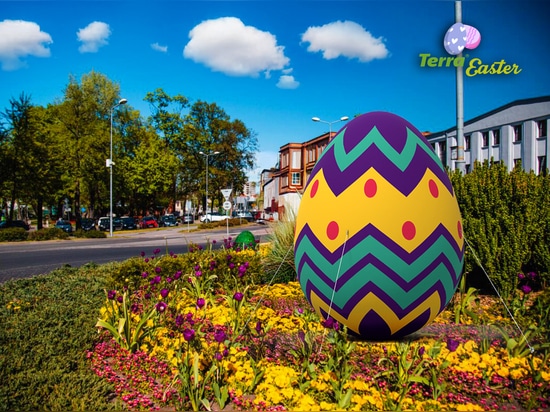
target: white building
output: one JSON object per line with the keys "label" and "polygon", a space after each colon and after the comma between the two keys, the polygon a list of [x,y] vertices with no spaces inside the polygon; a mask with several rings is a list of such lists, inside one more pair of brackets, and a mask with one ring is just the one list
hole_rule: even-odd
{"label": "white building", "polygon": [[[550,147],[548,143],[548,128],[550,120],[550,96],[541,97],[519,100],[515,101],[472,119],[464,122],[464,160],[466,168],[466,173],[470,171],[475,161],[494,160],[494,162],[503,162],[510,171],[520,162],[525,171],[533,171],[537,174],[547,172]],[[456,127],[444,131],[427,134],[426,137],[440,158],[443,164],[451,169],[456,169],[457,148]]]}

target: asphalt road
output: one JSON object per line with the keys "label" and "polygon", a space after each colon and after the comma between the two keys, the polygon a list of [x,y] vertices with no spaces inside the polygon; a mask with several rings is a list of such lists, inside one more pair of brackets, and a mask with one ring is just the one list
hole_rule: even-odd
{"label": "asphalt road", "polygon": [[252,224],[245,226],[210,230],[190,231],[194,227],[186,225],[170,228],[115,232],[113,238],[97,239],[75,239],[48,241],[11,242],[0,243],[0,283],[12,279],[25,278],[48,273],[57,268],[67,265],[78,267],[92,262],[98,264],[125,260],[129,258],[139,256],[142,251],[151,256],[156,248],[160,248],[163,254],[167,251],[178,254],[187,252],[189,244],[198,244],[203,246],[215,240],[217,245],[223,244],[223,240],[229,236],[234,239],[239,233],[245,230],[251,231],[255,235],[256,239],[265,240],[270,231],[269,226]]}

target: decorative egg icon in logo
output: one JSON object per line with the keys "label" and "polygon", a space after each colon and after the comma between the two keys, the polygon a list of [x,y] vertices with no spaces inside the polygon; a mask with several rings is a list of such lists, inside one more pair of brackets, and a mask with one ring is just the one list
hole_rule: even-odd
{"label": "decorative egg icon in logo", "polygon": [[456,291],[463,266],[464,244],[460,211],[450,180],[439,159],[426,139],[413,125],[399,116],[386,112],[373,112],[358,116],[341,129],[325,149],[312,171],[306,185],[297,215],[294,247],[296,268],[302,291],[322,319],[331,318],[345,325],[350,332],[367,339],[381,340],[401,337],[417,331],[430,322],[444,309]]}
{"label": "decorative egg icon in logo", "polygon": [[470,49],[475,49],[480,44],[481,38],[480,32],[475,28],[471,26],[460,23],[454,23],[447,31],[444,37],[444,47],[447,52],[452,55],[459,55],[465,48]]}

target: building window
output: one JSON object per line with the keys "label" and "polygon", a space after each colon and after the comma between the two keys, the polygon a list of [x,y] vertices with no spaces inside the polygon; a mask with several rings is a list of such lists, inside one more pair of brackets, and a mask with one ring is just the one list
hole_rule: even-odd
{"label": "building window", "polygon": [[293,172],[292,175],[292,185],[296,186],[301,184],[300,174],[301,176],[300,172]]}
{"label": "building window", "polygon": [[314,162],[316,160],[315,153],[315,148],[309,148],[308,151],[308,163]]}
{"label": "building window", "polygon": [[281,168],[285,168],[288,167],[288,162],[289,156],[288,152],[281,154]]}
{"label": "building window", "polygon": [[465,167],[465,173],[467,174],[471,172],[471,164],[466,164]]}
{"label": "building window", "polygon": [[471,142],[471,137],[470,135],[466,135],[464,138],[464,150],[470,150]]}
{"label": "building window", "polygon": [[500,129],[495,129],[493,130],[492,131],[492,143],[494,146],[498,146],[500,143]]}
{"label": "building window", "polygon": [[522,140],[522,126],[521,124],[519,125],[514,125],[513,128],[513,141],[516,142],[521,142]]}
{"label": "building window", "polygon": [[514,168],[520,168],[522,163],[521,158],[517,158],[513,160],[514,164]]}
{"label": "building window", "polygon": [[287,187],[288,185],[288,175],[283,175],[285,176],[281,176],[281,187]]}
{"label": "building window", "polygon": [[443,166],[446,166],[447,162],[446,161],[446,142],[442,141],[444,142],[439,142],[439,152],[438,154]]}
{"label": "building window", "polygon": [[488,131],[484,131],[483,133],[482,131],[482,147],[487,147],[489,144],[489,133]]}
{"label": "building window", "polygon": [[547,137],[547,121],[546,119],[537,122],[538,136],[538,138]]}
{"label": "building window", "polygon": [[541,175],[546,176],[547,170],[548,169],[547,164],[547,157],[545,156],[539,156],[538,159],[538,174]]}

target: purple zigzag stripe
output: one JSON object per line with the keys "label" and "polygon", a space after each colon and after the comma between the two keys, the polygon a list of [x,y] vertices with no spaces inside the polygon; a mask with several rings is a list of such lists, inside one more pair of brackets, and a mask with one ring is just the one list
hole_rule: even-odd
{"label": "purple zigzag stripe", "polygon": [[[448,230],[440,223],[433,232],[419,246],[409,253],[390,238],[373,225],[369,223],[346,242],[345,246],[347,253],[355,247],[366,238],[371,236],[377,240],[381,245],[385,247],[409,265],[415,261],[428,250],[435,241],[440,237],[445,238],[449,244],[451,244],[457,256],[462,256],[464,244],[461,249]],[[325,247],[313,232],[307,223],[301,230],[295,243],[295,251],[303,239],[307,237],[320,254],[330,263],[333,264],[341,257],[343,245],[339,247],[332,253]]]}
{"label": "purple zigzag stripe", "polygon": [[[440,301],[439,311],[443,310],[447,300],[441,298],[446,296],[445,290],[441,282],[437,281],[420,296],[409,305],[402,309],[398,303],[394,299],[372,282],[369,282],[362,287],[341,307],[332,302],[332,308],[344,317],[348,318],[351,312],[364,297],[371,292],[384,302],[395,314],[398,318],[402,318],[417,307],[436,291],[439,295]],[[330,298],[324,296],[318,288],[310,281],[307,281],[305,293],[308,300],[310,300],[312,290],[327,306],[331,306]]]}
{"label": "purple zigzag stripe", "polygon": [[374,267],[378,269],[404,291],[408,292],[418,285],[436,269],[440,264],[444,265],[453,280],[453,285],[457,284],[460,273],[455,273],[452,265],[445,255],[441,254],[416,276],[409,282],[404,279],[398,274],[370,253],[347,271],[338,277],[336,288],[334,288],[334,281],[325,274],[322,271],[308,255],[304,255],[298,265],[298,274],[302,273],[303,267],[307,264],[317,277],[321,279],[329,288],[333,289],[337,292],[352,278],[360,271],[370,264]]}
{"label": "purple zigzag stripe", "polygon": [[446,173],[427,153],[417,145],[414,156],[406,169],[402,172],[376,145],[372,145],[364,152],[345,170],[341,171],[334,154],[334,147],[330,146],[319,162],[314,168],[308,181],[308,185],[321,170],[325,170],[325,178],[329,187],[336,196],[340,195],[353,182],[360,178],[368,169],[373,168],[391,184],[405,196],[409,195],[416,187],[428,169],[432,171],[445,186],[450,193],[454,193],[451,182]]}

